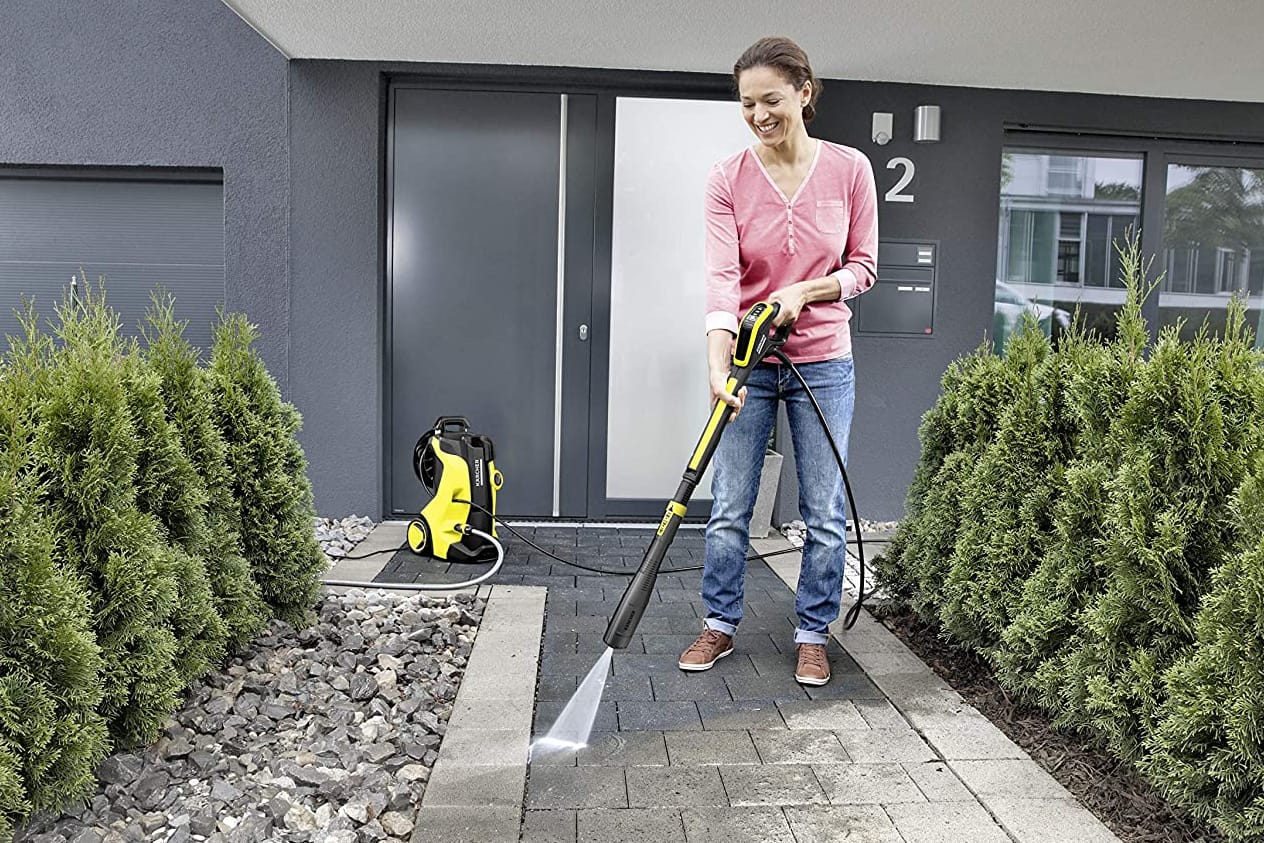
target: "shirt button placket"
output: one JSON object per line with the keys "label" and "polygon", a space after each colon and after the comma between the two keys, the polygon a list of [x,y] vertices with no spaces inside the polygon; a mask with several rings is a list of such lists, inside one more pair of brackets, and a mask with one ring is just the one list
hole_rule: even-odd
{"label": "shirt button placket", "polygon": [[787,203],[786,209],[787,211],[787,219],[788,241],[789,254],[793,255],[796,254],[795,247],[794,229],[792,203]]}

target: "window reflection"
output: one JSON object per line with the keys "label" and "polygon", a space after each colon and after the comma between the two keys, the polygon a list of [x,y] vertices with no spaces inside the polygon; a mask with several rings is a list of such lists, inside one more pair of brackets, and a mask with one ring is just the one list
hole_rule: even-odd
{"label": "window reflection", "polygon": [[1089,329],[1105,337],[1114,336],[1115,314],[1126,300],[1115,246],[1125,244],[1127,230],[1138,228],[1141,206],[1142,162],[1139,157],[1050,154],[1008,148],[1003,151],[998,258],[993,340],[997,352],[1021,323],[1022,313],[1031,312],[1054,342],[1078,304]]}
{"label": "window reflection", "polygon": [[1235,294],[1247,298],[1249,323],[1256,329],[1256,342],[1259,346],[1264,328],[1264,179],[1264,169],[1173,164],[1168,166],[1164,221],[1164,279],[1160,289],[1160,325],[1182,324],[1181,336],[1192,337],[1206,321],[1213,332],[1224,329],[1227,300]]}

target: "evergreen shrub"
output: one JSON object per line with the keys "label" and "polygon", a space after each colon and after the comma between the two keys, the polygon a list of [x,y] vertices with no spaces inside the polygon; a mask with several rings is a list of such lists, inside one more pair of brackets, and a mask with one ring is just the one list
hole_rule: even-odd
{"label": "evergreen shrub", "polygon": [[941,394],[919,427],[922,451],[896,538],[876,567],[884,590],[990,661],[1002,686],[1045,707],[1060,726],[1081,730],[1142,771],[1170,800],[1213,823],[1233,840],[1264,840],[1264,353],[1255,345],[1240,299],[1229,304],[1225,331],[1215,337],[1205,328],[1183,341],[1179,325],[1163,330],[1151,348],[1141,306],[1153,290],[1135,238],[1120,254],[1128,295],[1114,338],[1104,343],[1077,326],[1054,347],[1030,324],[1010,341],[1002,357],[981,349],[953,363],[943,377]]}
{"label": "evergreen shrub", "polygon": [[282,400],[279,391],[253,346],[258,330],[240,314],[227,314],[216,327],[209,370],[212,414],[225,443],[232,488],[240,509],[240,530],[243,552],[263,598],[277,617],[295,624],[307,622],[318,596],[326,561],[314,534],[315,509],[310,484],[306,475],[306,459],[296,437],[302,422],[297,409]]}

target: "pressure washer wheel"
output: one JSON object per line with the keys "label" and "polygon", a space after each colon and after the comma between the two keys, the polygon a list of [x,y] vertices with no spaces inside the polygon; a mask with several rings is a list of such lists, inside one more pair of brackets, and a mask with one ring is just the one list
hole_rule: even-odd
{"label": "pressure washer wheel", "polygon": [[428,556],[432,554],[433,547],[431,531],[425,517],[420,517],[409,522],[407,529],[407,539],[410,549],[415,553]]}

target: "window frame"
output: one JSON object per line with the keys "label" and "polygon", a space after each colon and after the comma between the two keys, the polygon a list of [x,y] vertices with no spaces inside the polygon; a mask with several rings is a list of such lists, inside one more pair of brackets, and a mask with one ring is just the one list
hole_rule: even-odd
{"label": "window frame", "polygon": [[[1204,140],[1118,132],[1048,128],[1033,129],[1017,124],[1005,124],[1001,151],[1062,156],[1136,157],[1141,159],[1142,171],[1139,224],[1141,254],[1156,256],[1150,277],[1156,276],[1165,269],[1166,244],[1164,240],[1168,165],[1264,169],[1264,142]],[[1152,337],[1156,339],[1160,318],[1160,290],[1143,302],[1142,313]],[[1083,282],[1086,274],[1082,267],[1079,284],[1054,284],[1059,288],[1088,288]],[[998,232],[1002,222],[1001,204],[998,196]],[[1000,266],[1000,243],[998,238],[996,264]],[[1108,282],[1104,289],[1113,289]]]}

